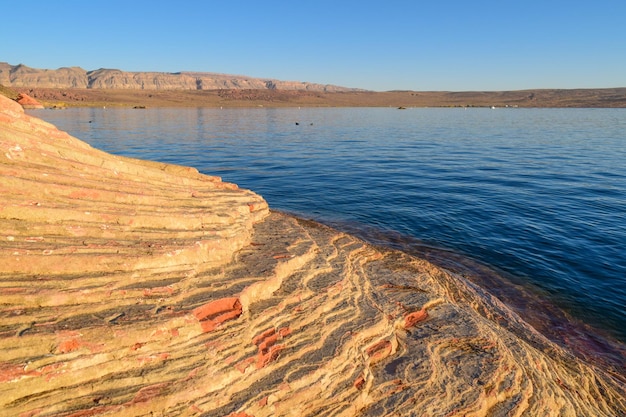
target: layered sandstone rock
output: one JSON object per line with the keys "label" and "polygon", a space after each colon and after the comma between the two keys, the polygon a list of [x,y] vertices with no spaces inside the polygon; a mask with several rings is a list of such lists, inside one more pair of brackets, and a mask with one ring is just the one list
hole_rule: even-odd
{"label": "layered sandstone rock", "polygon": [[384,415],[481,416],[619,416],[626,407],[626,397],[620,374],[610,375],[580,361],[546,340],[496,299],[457,276],[401,252],[374,248],[355,238],[322,226],[269,211],[261,197],[188,168],[112,156],[98,151],[42,121],[24,115],[18,104],[0,97],[0,416],[97,416],[173,415],[190,416],[380,416]]}
{"label": "layered sandstone rock", "polygon": [[85,88],[108,89],[173,90],[207,90],[230,89],[269,89],[330,92],[353,91],[354,89],[332,85],[304,82],[284,81],[243,76],[203,72],[183,72],[173,73],[151,72],[130,72],[113,69],[102,69],[87,71],[79,67],[65,67],[54,70],[31,68],[21,64],[16,66],[5,63],[0,63],[0,84],[10,87],[23,88]]}

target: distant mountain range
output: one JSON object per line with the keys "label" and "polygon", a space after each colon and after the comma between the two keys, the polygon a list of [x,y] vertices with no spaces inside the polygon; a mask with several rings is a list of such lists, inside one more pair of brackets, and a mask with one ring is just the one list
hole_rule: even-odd
{"label": "distant mountain range", "polygon": [[214,90],[227,89],[284,90],[330,92],[345,92],[362,90],[332,85],[293,81],[289,81],[205,72],[178,72],[174,73],[154,72],[129,72],[116,69],[100,69],[88,71],[78,67],[64,67],[56,69],[40,69],[32,68],[22,64],[16,65],[0,62],[0,84],[8,87],[23,88],[60,88],[154,90]]}

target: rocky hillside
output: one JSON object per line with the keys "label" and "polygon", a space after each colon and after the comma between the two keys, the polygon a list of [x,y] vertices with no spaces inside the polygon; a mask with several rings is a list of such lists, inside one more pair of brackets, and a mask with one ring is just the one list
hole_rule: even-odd
{"label": "rocky hillside", "polygon": [[87,71],[79,67],[65,67],[57,69],[36,69],[20,64],[16,66],[0,62],[0,84],[8,87],[25,88],[61,88],[116,89],[163,90],[207,90],[230,89],[257,89],[332,92],[353,91],[354,89],[330,85],[291,81],[287,81],[203,72],[181,72],[173,73],[151,72],[128,72],[115,69],[100,69]]}

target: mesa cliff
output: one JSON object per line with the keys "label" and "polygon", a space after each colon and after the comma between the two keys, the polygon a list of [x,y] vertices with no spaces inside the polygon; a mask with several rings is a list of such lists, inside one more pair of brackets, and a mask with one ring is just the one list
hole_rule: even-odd
{"label": "mesa cliff", "polygon": [[57,69],[38,69],[29,67],[25,65],[12,65],[0,62],[0,84],[7,87],[24,88],[61,88],[139,90],[212,90],[229,89],[286,90],[328,92],[355,91],[353,89],[332,85],[293,81],[287,81],[204,72],[180,72],[174,73],[152,72],[129,72],[116,69],[100,69],[88,71],[78,67],[64,67]]}
{"label": "mesa cliff", "polygon": [[556,89],[540,89],[509,91],[392,91],[378,92],[332,85],[295,81],[289,81],[205,72],[129,72],[116,69],[102,69],[87,71],[79,67],[64,67],[56,69],[35,69],[22,64],[16,65],[0,62],[0,95],[6,86],[14,93],[26,94],[48,107],[85,106],[176,107],[330,107],[505,107],[626,108],[626,88]]}
{"label": "mesa cliff", "polygon": [[354,237],[318,224],[271,211],[261,196],[190,168],[115,156],[100,151],[45,122],[25,114],[19,104],[0,95],[0,416],[62,416],[66,417],[164,415],[234,417],[291,416],[621,416],[626,408],[623,370],[604,370],[582,361],[542,336],[488,292],[452,273],[402,252],[374,247]]}

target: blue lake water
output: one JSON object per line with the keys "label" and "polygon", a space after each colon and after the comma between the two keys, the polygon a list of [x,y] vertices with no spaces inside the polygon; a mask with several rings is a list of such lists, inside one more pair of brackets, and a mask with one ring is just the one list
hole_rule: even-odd
{"label": "blue lake water", "polygon": [[458,272],[480,274],[474,260],[505,278],[505,282],[528,289],[542,302],[528,305],[520,301],[516,308],[524,315],[544,302],[564,308],[566,317],[581,321],[626,343],[626,109],[409,109],[373,108],[275,109],[261,108],[239,109],[103,109],[83,108],[79,109],[28,111],[98,148],[111,153],[190,166],[261,194],[273,208],[343,228],[378,243],[423,253],[451,254]]}

